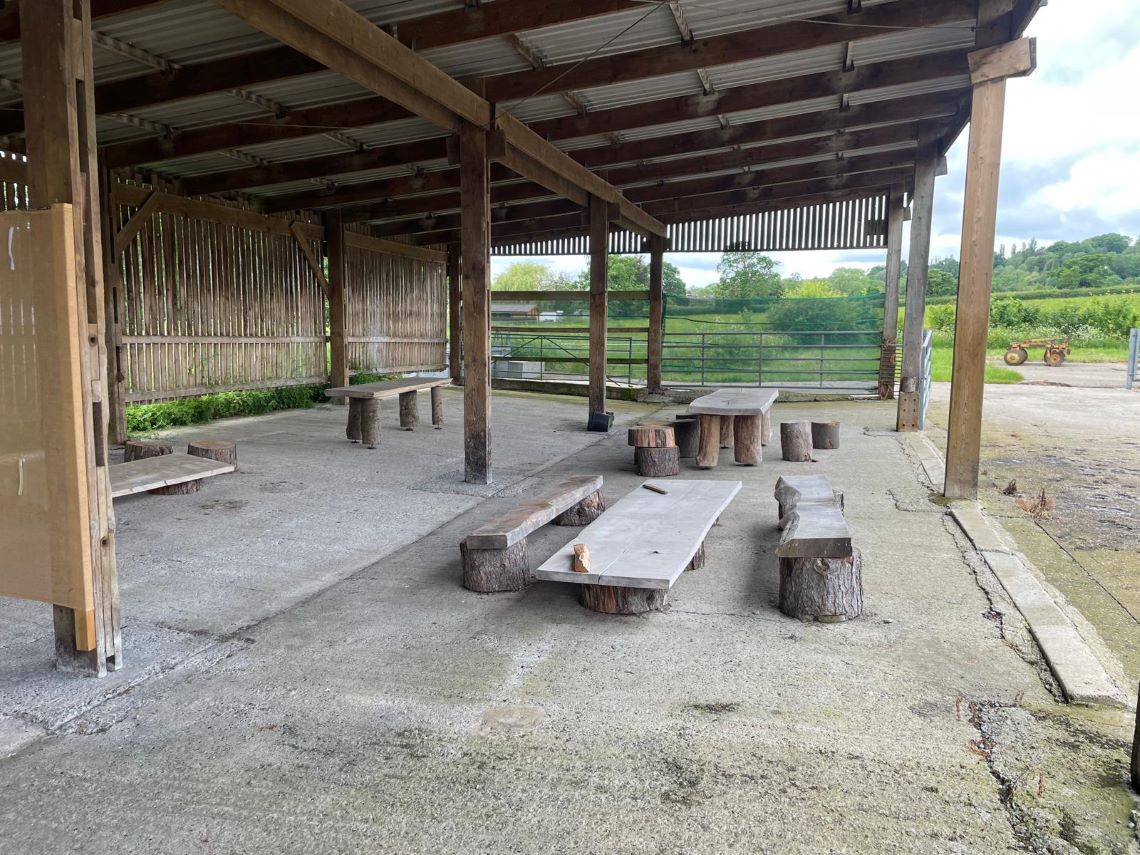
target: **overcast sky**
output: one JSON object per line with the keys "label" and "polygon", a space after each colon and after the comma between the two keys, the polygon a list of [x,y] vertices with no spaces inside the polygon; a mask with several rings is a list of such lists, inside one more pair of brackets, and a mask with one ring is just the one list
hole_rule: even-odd
{"label": "overcast sky", "polygon": [[[1078,239],[1110,231],[1140,236],[1140,112],[1136,105],[1136,90],[1140,84],[1140,5],[1128,0],[1052,0],[1037,16],[1028,34],[1037,37],[1037,69],[1031,77],[1011,80],[1008,85],[996,243],[1010,245],[1036,238],[1043,244],[1060,239]],[[967,140],[965,131],[948,154],[949,174],[937,180],[931,257],[958,256]],[[785,275],[823,276],[841,264],[867,268],[882,262],[882,252],[818,252],[774,253]],[[667,255],[691,288],[715,282],[718,254],[677,253]],[[573,275],[585,267],[585,257],[544,258],[553,268]],[[492,272],[498,273],[514,259],[493,259]]]}

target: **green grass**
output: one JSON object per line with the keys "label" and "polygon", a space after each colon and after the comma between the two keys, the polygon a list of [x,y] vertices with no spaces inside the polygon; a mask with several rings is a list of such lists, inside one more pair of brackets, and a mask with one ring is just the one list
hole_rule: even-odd
{"label": "green grass", "polygon": [[[951,348],[935,346],[932,357],[932,380],[936,382],[947,382],[951,380],[953,354]],[[996,384],[1013,384],[1023,381],[1023,375],[1014,369],[1004,366],[991,364],[988,358],[985,369],[985,382]],[[1000,352],[989,351],[987,357],[1000,356]]]}

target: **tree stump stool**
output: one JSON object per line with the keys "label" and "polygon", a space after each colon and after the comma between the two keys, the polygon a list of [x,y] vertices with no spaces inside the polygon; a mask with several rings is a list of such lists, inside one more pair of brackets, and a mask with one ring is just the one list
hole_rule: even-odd
{"label": "tree stump stool", "polygon": [[699,447],[699,425],[695,416],[688,418],[677,416],[677,420],[673,424],[675,440],[680,458],[696,458]]}
{"label": "tree stump stool", "polygon": [[673,425],[655,422],[647,422],[628,428],[628,444],[635,447],[635,466],[638,474],[645,477],[667,477],[679,474],[679,451],[676,446]]}
{"label": "tree stump stool", "polygon": [[860,616],[862,612],[863,598],[861,579],[861,554],[855,549],[852,556],[837,558],[792,557],[780,558],[779,608],[786,615],[803,620],[813,620],[829,623],[840,622]]}
{"label": "tree stump stool", "polygon": [[187,453],[193,456],[209,459],[237,466],[237,444],[231,441],[215,440],[195,440],[188,443]]}
{"label": "tree stump stool", "polygon": [[734,461],[740,465],[758,465],[762,459],[762,420],[760,415],[750,416],[739,415],[734,417],[733,435],[734,441]]}
{"label": "tree stump stool", "polygon": [[441,429],[444,423],[443,410],[442,386],[433,386],[430,390],[431,412],[432,423],[435,429]]}
{"label": "tree stump stool", "polygon": [[409,431],[413,430],[418,422],[417,391],[399,393],[399,413],[400,425],[402,429]]}
{"label": "tree stump stool", "polygon": [[663,589],[639,588],[586,584],[581,584],[579,592],[580,602],[585,608],[602,613],[621,615],[634,615],[653,610],[660,610],[667,601],[667,591]]}
{"label": "tree stump stool", "polygon": [[736,417],[729,415],[720,415],[720,437],[719,444],[722,449],[732,448],[734,445],[734,422]]}
{"label": "tree stump stool", "polygon": [[839,432],[840,428],[840,421],[816,422],[812,421],[811,426],[812,444],[814,449],[838,449],[840,442]]}
{"label": "tree stump stool", "polygon": [[719,457],[721,431],[720,427],[721,417],[717,415],[698,414],[699,436],[698,440],[699,444],[695,462],[698,468],[707,469],[716,467]]}
{"label": "tree stump stool", "polygon": [[784,461],[801,462],[811,462],[812,441],[810,423],[806,421],[799,422],[782,422],[780,428],[782,457]]}
{"label": "tree stump stool", "polygon": [[463,567],[463,586],[470,590],[482,593],[491,593],[522,590],[531,583],[526,537],[503,549],[468,549],[466,538],[460,544]]}
{"label": "tree stump stool", "polygon": [[[171,443],[159,441],[135,440],[128,440],[124,446],[124,462],[150,458],[172,454],[174,449]],[[201,485],[201,478],[172,485],[152,489],[147,492],[156,495],[183,495],[197,493]]]}

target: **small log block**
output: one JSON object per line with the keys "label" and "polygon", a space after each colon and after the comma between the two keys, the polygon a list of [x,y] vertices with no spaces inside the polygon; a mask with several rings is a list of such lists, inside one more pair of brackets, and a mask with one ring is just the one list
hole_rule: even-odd
{"label": "small log block", "polygon": [[718,463],[720,444],[720,416],[702,414],[698,415],[699,434],[699,444],[695,462],[698,468],[705,469],[714,468]]}
{"label": "small log block", "polygon": [[363,399],[355,398],[348,398],[348,414],[346,430],[346,436],[349,441],[355,443],[361,442],[362,435],[361,428],[361,418]]}
{"label": "small log block", "polygon": [[124,461],[129,462],[135,460],[144,459],[173,454],[173,444],[165,442],[142,440],[126,440],[124,447]]}
{"label": "small log block", "polygon": [[381,403],[379,398],[360,399],[360,431],[362,443],[369,449],[373,449],[381,442]]}
{"label": "small log block", "polygon": [[581,573],[589,573],[591,569],[591,563],[588,545],[580,543],[573,546],[573,555],[572,568],[574,572]]}
{"label": "small log block", "polygon": [[432,423],[436,429],[442,429],[444,422],[442,387],[438,386],[435,386],[430,388],[431,413]]}
{"label": "small log block", "polygon": [[700,569],[705,566],[706,556],[704,543],[702,542],[685,570],[688,571]]}
{"label": "small log block", "polygon": [[667,591],[662,589],[638,588],[584,584],[579,586],[579,595],[581,604],[588,609],[606,614],[633,615],[661,609],[667,601]]}
{"label": "small log block", "polygon": [[695,458],[699,448],[699,426],[695,417],[691,419],[682,419],[679,415],[677,420],[673,425],[675,441],[681,458]]}
{"label": "small log block", "polygon": [[463,586],[475,592],[488,593],[523,590],[531,581],[526,538],[504,549],[468,549],[466,538],[459,544],[463,562]]}
{"label": "small log block", "polygon": [[784,461],[801,462],[810,462],[812,447],[810,423],[805,421],[797,422],[782,422],[780,428],[782,457]]}
{"label": "small log block", "polygon": [[237,448],[235,442],[220,440],[195,440],[188,443],[187,453],[197,457],[214,460],[237,466]]}
{"label": "small log block", "polygon": [[647,422],[629,427],[627,434],[627,444],[636,448],[667,448],[676,446],[673,425],[656,422]]}
{"label": "small log block", "polygon": [[416,391],[403,392],[399,394],[399,416],[401,428],[409,431],[413,430],[418,422],[417,395]]}
{"label": "small log block", "polygon": [[750,466],[759,464],[762,459],[761,430],[761,416],[734,416],[734,459],[737,464]]}
{"label": "small log block", "polygon": [[675,447],[657,448],[645,447],[635,448],[635,465],[638,475],[645,477],[666,477],[679,475],[679,450]]}
{"label": "small log block", "polygon": [[729,415],[722,415],[720,418],[720,448],[725,449],[734,447],[734,421],[736,417]]}
{"label": "small log block", "polygon": [[762,424],[761,433],[761,442],[762,446],[767,446],[770,442],[772,433],[770,412],[766,410],[761,415]]}
{"label": "small log block", "polygon": [[779,608],[786,615],[803,620],[816,620],[822,622],[840,622],[860,616],[863,608],[863,595],[861,579],[861,555],[856,549],[851,556],[843,558],[780,558]]}
{"label": "small log block", "polygon": [[840,445],[840,421],[816,422],[812,421],[811,426],[812,444],[814,449],[838,449]]}
{"label": "small log block", "polygon": [[563,526],[584,526],[595,520],[604,512],[606,505],[601,491],[597,491],[566,511],[553,518],[553,524]]}

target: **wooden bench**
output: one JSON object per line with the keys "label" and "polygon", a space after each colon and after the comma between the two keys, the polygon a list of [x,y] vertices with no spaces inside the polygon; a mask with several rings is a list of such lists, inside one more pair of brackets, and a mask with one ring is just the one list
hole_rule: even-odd
{"label": "wooden bench", "polygon": [[578,526],[592,522],[605,510],[605,503],[601,491],[603,480],[600,474],[568,478],[540,495],[522,502],[480,527],[461,542],[460,549],[463,561],[463,583],[468,589],[479,592],[494,592],[520,590],[531,582],[526,536],[550,521],[557,525]]}
{"label": "wooden bench", "polygon": [[112,499],[124,496],[228,473],[235,471],[235,465],[182,453],[174,453],[116,464],[109,467]]}
{"label": "wooden bench", "polygon": [[[687,568],[702,566],[704,557],[703,546],[707,533],[740,490],[740,481],[700,480],[671,480],[644,482],[662,493],[640,487],[626,495],[538,568],[534,573],[538,579],[579,584],[581,604],[592,610],[614,614],[634,614],[662,607],[673,584]],[[583,543],[589,552],[590,570],[584,573],[573,571],[574,546]]]}
{"label": "wooden bench", "polygon": [[825,475],[783,476],[777,481],[775,496],[779,507],[781,535],[777,549],[780,575],[779,604],[780,610],[791,617],[837,623],[858,616],[862,613],[861,556],[854,547],[844,513],[843,496],[833,490]]}
{"label": "wooden bench", "polygon": [[346,435],[349,441],[355,443],[359,442],[373,450],[380,442],[380,400],[399,396],[400,426],[406,430],[413,430],[418,422],[417,392],[423,389],[431,389],[432,424],[439,430],[443,424],[442,387],[451,384],[450,378],[408,378],[372,383],[330,388],[324,393],[331,398],[348,398],[349,408]]}
{"label": "wooden bench", "polygon": [[699,444],[696,459],[697,468],[707,469],[717,466],[720,447],[733,446],[735,463],[746,465],[756,465],[762,460],[762,446],[767,444],[770,437],[770,408],[777,398],[779,390],[754,388],[723,389],[695,400],[688,407],[688,412],[697,414],[699,426]]}

